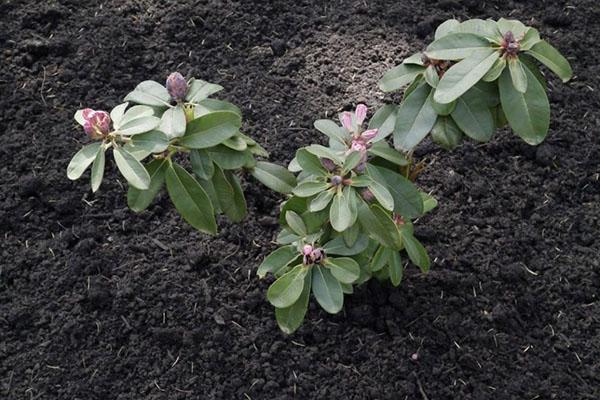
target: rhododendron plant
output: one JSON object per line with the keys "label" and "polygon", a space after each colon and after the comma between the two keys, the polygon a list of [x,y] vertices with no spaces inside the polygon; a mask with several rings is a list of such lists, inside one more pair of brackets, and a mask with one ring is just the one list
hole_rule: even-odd
{"label": "rhododendron plant", "polygon": [[[255,156],[268,157],[267,152],[252,139],[241,132],[242,118],[240,110],[229,102],[207,98],[221,90],[221,86],[193,78],[187,81],[177,71],[167,78],[166,87],[154,81],[141,82],[126,98],[127,102],[118,105],[110,113],[85,109],[77,111],[75,119],[94,142],[83,147],[71,160],[67,172],[69,179],[78,179],[88,167],[92,164],[91,181],[92,191],[97,191],[103,179],[106,150],[111,149],[118,169],[129,184],[127,199],[131,209],[138,212],[147,208],[165,184],[169,195],[176,208],[186,221],[198,230],[213,234],[217,231],[215,213],[225,213],[232,221],[240,221],[246,214],[246,204],[237,172],[247,171],[275,190],[289,191],[294,183],[294,176],[277,165],[255,160]],[[180,154],[189,156],[192,173],[188,172],[178,161]],[[289,185],[273,185],[274,176]],[[142,160],[150,160],[144,165]]]}
{"label": "rhododendron plant", "polygon": [[269,255],[259,267],[258,274],[261,278],[270,273],[277,278],[267,292],[268,299],[275,308],[278,325],[289,334],[299,327],[304,318],[311,292],[324,311],[336,313],[342,309],[344,293],[352,293],[354,285],[363,283],[374,276],[383,280],[390,280],[393,285],[399,285],[405,268],[403,259],[410,260],[424,271],[429,269],[430,261],[424,248],[414,236],[411,220],[420,216],[435,206],[435,200],[417,189],[415,185],[401,174],[400,170],[408,161],[389,146],[384,139],[390,132],[377,126],[377,120],[364,131],[362,126],[367,113],[366,106],[359,104],[354,113],[345,112],[340,115],[341,126],[330,120],[317,120],[314,127],[329,137],[329,146],[313,145],[299,149],[288,169],[299,174],[290,198],[282,206],[280,220],[283,228],[277,239],[282,246]]}
{"label": "rhododendron plant", "polygon": [[460,144],[464,136],[480,142],[488,142],[496,129],[507,125],[528,144],[537,145],[545,139],[549,128],[550,114],[549,102],[546,93],[546,82],[535,60],[540,62],[566,82],[572,77],[572,70],[567,60],[547,42],[541,39],[538,31],[515,20],[501,19],[497,21],[475,19],[462,22],[452,19],[440,24],[435,33],[435,40],[422,52],[406,58],[403,63],[387,72],[378,84],[383,91],[394,91],[404,88],[404,99],[398,107],[392,106],[387,109],[390,118],[395,121],[394,144],[397,149],[409,153],[429,132],[433,141],[449,150]]}

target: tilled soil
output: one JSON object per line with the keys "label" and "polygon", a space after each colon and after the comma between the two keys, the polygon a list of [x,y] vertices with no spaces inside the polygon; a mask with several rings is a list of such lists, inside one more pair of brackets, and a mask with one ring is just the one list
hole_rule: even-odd
{"label": "tilled soil", "polygon": [[[0,188],[0,399],[600,399],[600,243],[600,176],[598,51],[600,8],[596,1],[415,1],[208,1],[185,2],[123,1],[6,1],[0,2]],[[424,142],[417,154],[432,163],[417,183],[438,197],[440,207],[417,223],[417,233],[435,261],[428,276],[412,268],[398,290],[372,282],[347,298],[344,312],[331,317],[312,304],[304,326],[290,338],[279,332],[265,295],[269,282],[256,279],[255,271],[262,258],[273,249],[280,197],[249,178],[245,183],[250,216],[238,226],[222,220],[217,238],[199,234],[181,220],[164,194],[146,212],[137,215],[127,209],[123,182],[110,162],[102,189],[92,196],[87,177],[74,183],[65,178],[68,160],[86,138],[71,116],[81,106],[109,110],[142,79],[163,80],[173,69],[226,86],[224,97],[243,108],[244,131],[261,141],[276,162],[287,163],[298,147],[323,139],[312,127],[313,121],[365,101],[373,110],[388,100],[375,85],[383,72],[429,42],[438,23],[453,16],[460,19],[511,16],[533,25],[572,61],[576,77],[567,85],[550,76],[551,132],[546,143],[536,148],[525,145],[511,133],[501,132],[488,144],[468,144],[450,153]]]}

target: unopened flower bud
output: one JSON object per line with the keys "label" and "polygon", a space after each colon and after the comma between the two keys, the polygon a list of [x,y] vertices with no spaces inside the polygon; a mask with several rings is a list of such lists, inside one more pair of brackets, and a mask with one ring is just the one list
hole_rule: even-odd
{"label": "unopened flower bud", "polygon": [[313,264],[321,264],[325,258],[325,253],[323,249],[319,248],[312,250],[310,257]]}
{"label": "unopened flower bud", "polygon": [[172,72],[168,77],[166,81],[166,87],[169,94],[174,101],[180,101],[184,100],[186,95],[188,91],[188,86],[187,82],[183,76],[178,72]]}
{"label": "unopened flower bud", "polygon": [[403,218],[398,214],[394,213],[393,216],[393,220],[396,225],[400,226],[405,224],[405,222]]}
{"label": "unopened flower bud", "polygon": [[358,104],[356,108],[355,113],[357,124],[360,126],[364,121],[366,117],[368,109],[366,105],[362,104]]}
{"label": "unopened flower bud", "polygon": [[338,175],[334,175],[331,179],[331,184],[334,186],[338,186],[343,183],[343,179],[342,177]]}
{"label": "unopened flower bud", "polygon": [[330,159],[326,158],[321,158],[320,161],[324,168],[328,170],[329,172],[333,172],[337,167],[335,163]]}
{"label": "unopened flower bud", "polygon": [[93,139],[99,139],[103,137],[111,131],[110,125],[111,121],[110,117],[108,113],[104,111],[97,111],[87,108],[82,111],[82,116],[84,120],[84,125],[83,123],[84,131]]}
{"label": "unopened flower bud", "polygon": [[366,202],[370,202],[373,201],[374,197],[373,193],[370,190],[366,188],[361,191],[361,196]]}
{"label": "unopened flower bud", "polygon": [[310,255],[314,248],[311,245],[307,244],[305,245],[304,246],[302,252],[304,256]]}
{"label": "unopened flower bud", "polygon": [[368,130],[363,132],[360,137],[364,142],[368,142],[370,141],[377,136],[378,132],[378,129],[370,129]]}

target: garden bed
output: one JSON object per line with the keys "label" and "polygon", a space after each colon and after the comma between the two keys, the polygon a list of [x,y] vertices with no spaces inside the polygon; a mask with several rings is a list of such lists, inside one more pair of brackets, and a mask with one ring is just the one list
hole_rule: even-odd
{"label": "garden bed", "polygon": [[[45,2],[33,8],[28,0],[1,3],[0,126],[5,143],[0,150],[0,256],[0,397],[10,399],[239,399],[600,399],[600,242],[600,174],[598,49],[600,8],[593,1],[561,2],[400,1],[302,2],[181,2],[173,6],[116,0],[97,5],[73,1]],[[280,333],[265,294],[270,280],[259,281],[254,272],[265,255],[274,248],[280,197],[249,177],[244,181],[250,215],[240,225],[221,220],[217,238],[201,234],[183,222],[164,193],[140,216],[127,209],[124,186],[110,162],[101,191],[92,196],[86,180],[70,182],[65,167],[85,136],[71,117],[82,106],[109,110],[144,78],[162,81],[173,69],[225,86],[224,97],[242,107],[245,132],[256,138],[280,164],[288,163],[297,148],[323,138],[312,127],[313,121],[365,102],[373,109],[388,100],[375,85],[382,73],[425,45],[438,23],[453,16],[460,19],[511,16],[534,26],[572,62],[576,78],[565,86],[548,74],[552,121],[549,137],[543,145],[532,147],[505,131],[486,144],[469,143],[448,153],[426,142],[416,153],[432,163],[416,183],[436,196],[441,206],[416,223],[416,236],[425,244],[434,262],[428,276],[411,267],[397,290],[372,282],[346,298],[345,311],[333,317],[311,304],[305,323],[292,337]]]}

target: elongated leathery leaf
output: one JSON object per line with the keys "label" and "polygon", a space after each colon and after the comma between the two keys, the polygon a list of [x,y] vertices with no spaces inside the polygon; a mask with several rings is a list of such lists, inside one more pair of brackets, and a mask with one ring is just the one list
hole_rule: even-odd
{"label": "elongated leathery leaf", "polygon": [[187,222],[195,228],[205,233],[215,234],[217,230],[213,207],[207,194],[197,181],[190,174],[177,164],[172,164],[167,168],[166,175],[166,182],[169,195],[177,210]]}
{"label": "elongated leathery leaf", "polygon": [[331,273],[327,268],[317,265],[313,267],[312,276],[312,290],[316,300],[326,312],[333,314],[338,313],[343,308],[343,292],[340,283]]}
{"label": "elongated leathery leaf", "polygon": [[299,253],[295,246],[288,245],[278,248],[266,257],[258,268],[257,274],[260,278],[264,278],[269,272],[277,276],[278,276],[280,271],[284,270],[290,263],[299,257]]}
{"label": "elongated leathery leaf", "polygon": [[121,147],[115,147],[113,150],[113,155],[118,168],[129,184],[140,190],[145,190],[149,188],[150,180],[150,176],[142,164],[132,155]]}
{"label": "elongated leathery leaf", "polygon": [[439,103],[449,103],[455,100],[467,91],[479,81],[483,78],[499,57],[499,53],[491,49],[484,51],[478,52],[472,56],[467,58],[452,66],[444,75],[440,81],[434,96],[435,100]]}
{"label": "elongated leathery leaf", "polygon": [[275,311],[277,323],[282,331],[287,334],[291,334],[300,327],[304,319],[308,306],[312,282],[312,271],[311,271],[305,275],[303,289],[300,296],[295,303],[288,307],[284,308],[276,308]]}
{"label": "elongated leathery leaf", "polygon": [[130,186],[128,190],[127,197],[128,206],[135,212],[140,212],[144,210],[149,206],[164,184],[166,169],[168,165],[168,160],[164,159],[155,159],[148,164],[146,168],[150,177],[150,184],[148,190],[140,190]]}
{"label": "elongated leathery leaf", "polygon": [[411,150],[428,134],[435,123],[437,115],[429,99],[429,95],[431,88],[426,84],[422,84],[413,91],[405,100],[401,105],[399,109],[393,138],[395,147],[407,151]]}
{"label": "elongated leathery leaf", "polygon": [[296,302],[301,295],[304,285],[304,278],[307,273],[307,269],[302,265],[298,265],[277,279],[269,288],[267,292],[267,298],[272,305],[278,308],[285,308],[290,306]]}
{"label": "elongated leathery leaf", "polygon": [[501,103],[509,123],[514,132],[520,136],[526,142],[532,145],[536,145],[542,142],[546,136],[549,128],[550,112],[549,103],[545,90],[539,82],[527,68],[524,69],[528,80],[527,90],[524,94],[517,91],[512,82],[509,71],[505,70],[501,76],[499,83]]}
{"label": "elongated leathery leaf", "polygon": [[83,173],[94,161],[97,155],[98,151],[102,144],[101,142],[96,142],[85,146],[76,153],[71,160],[67,168],[67,177],[72,180],[78,179]]}

